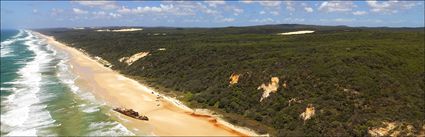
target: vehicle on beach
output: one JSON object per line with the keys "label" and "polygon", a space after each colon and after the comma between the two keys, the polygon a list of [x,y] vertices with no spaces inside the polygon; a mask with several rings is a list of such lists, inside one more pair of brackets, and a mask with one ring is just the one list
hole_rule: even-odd
{"label": "vehicle on beach", "polygon": [[114,108],[113,110],[125,115],[136,119],[143,120],[144,120],[148,121],[149,120],[147,116],[142,115],[138,115],[140,114],[132,109],[120,108]]}

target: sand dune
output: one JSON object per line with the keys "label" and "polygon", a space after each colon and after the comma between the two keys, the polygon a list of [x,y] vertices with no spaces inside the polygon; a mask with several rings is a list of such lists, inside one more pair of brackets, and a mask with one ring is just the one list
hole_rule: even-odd
{"label": "sand dune", "polygon": [[316,31],[308,30],[305,30],[301,31],[296,31],[290,32],[278,33],[278,35],[293,35],[304,34],[313,33]]}
{"label": "sand dune", "polygon": [[127,29],[115,29],[117,30],[111,29],[113,30],[109,29],[101,29],[95,31],[102,32],[127,32],[136,31],[140,31],[144,29],[138,28],[129,28]]}

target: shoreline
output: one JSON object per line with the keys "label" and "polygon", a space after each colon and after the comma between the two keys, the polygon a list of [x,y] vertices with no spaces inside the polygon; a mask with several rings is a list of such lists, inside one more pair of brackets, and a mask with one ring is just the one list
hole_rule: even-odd
{"label": "shoreline", "polygon": [[224,120],[219,116],[213,115],[211,111],[198,109],[191,109],[175,98],[166,96],[160,93],[155,91],[148,87],[111,69],[104,66],[79,50],[56,41],[54,37],[45,35],[34,31],[30,32],[46,40],[46,43],[50,45],[57,50],[63,51],[70,56],[70,60],[67,64],[71,66],[71,71],[78,76],[76,85],[85,87],[95,95],[97,100],[101,100],[111,107],[122,107],[131,108],[149,117],[149,121],[145,121],[135,120],[131,118],[118,115],[119,119],[126,119],[122,123],[128,126],[129,130],[133,131],[146,130],[152,135],[166,136],[171,135],[221,136],[261,136],[252,130],[247,128],[234,125]]}

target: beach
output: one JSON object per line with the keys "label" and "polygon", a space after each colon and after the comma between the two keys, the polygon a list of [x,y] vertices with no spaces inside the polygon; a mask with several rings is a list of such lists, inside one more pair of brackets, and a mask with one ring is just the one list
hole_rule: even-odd
{"label": "beach", "polygon": [[208,113],[201,113],[202,111],[195,113],[193,109],[187,107],[177,100],[171,97],[167,97],[136,81],[126,77],[104,66],[79,50],[65,45],[59,42],[55,41],[54,37],[48,36],[36,32],[32,32],[36,35],[45,39],[47,44],[51,45],[56,50],[66,52],[70,57],[68,64],[74,74],[78,76],[76,80],[76,85],[81,88],[91,92],[95,95],[96,99],[113,108],[118,107],[130,108],[148,117],[149,121],[136,120],[118,113],[111,113],[112,117],[116,117],[125,126],[138,136],[138,132],[143,133],[148,133],[148,135],[169,136],[246,136],[257,136],[257,134],[249,129],[235,126],[228,123],[216,116],[213,116]]}

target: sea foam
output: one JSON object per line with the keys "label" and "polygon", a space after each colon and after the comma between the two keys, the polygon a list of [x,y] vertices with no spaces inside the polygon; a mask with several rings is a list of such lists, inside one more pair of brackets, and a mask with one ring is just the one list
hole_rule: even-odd
{"label": "sea foam", "polygon": [[25,66],[16,73],[19,74],[19,78],[14,81],[9,83],[14,85],[14,88],[12,88],[12,94],[8,96],[5,102],[6,106],[5,105],[6,112],[1,114],[2,131],[8,132],[7,136],[36,136],[39,129],[46,128],[46,127],[55,126],[54,124],[55,120],[53,120],[49,112],[45,108],[47,106],[42,104],[43,101],[39,99],[39,94],[42,83],[42,75],[43,67],[52,60],[45,51],[40,50],[39,46],[37,42],[39,39],[34,36],[28,31],[21,32],[14,38],[17,38],[25,32],[28,36],[21,40],[26,40],[24,43],[30,51],[34,52],[34,57],[31,58],[32,60],[26,63]]}
{"label": "sea foam", "polygon": [[[9,56],[14,52],[10,45],[21,40],[28,50],[33,52],[33,56],[22,60],[15,60],[17,64],[21,64],[24,66],[16,72],[19,76],[16,80],[2,83],[13,86],[10,88],[1,88],[0,90],[13,93],[2,100],[3,109],[1,116],[1,130],[8,136],[29,136],[58,135],[53,131],[48,130],[48,128],[61,126],[60,122],[54,120],[47,108],[47,102],[56,96],[54,93],[46,92],[44,87],[58,83],[47,80],[44,74],[54,72],[60,83],[67,85],[72,93],[80,97],[83,101],[79,103],[76,107],[88,115],[96,115],[100,112],[103,105],[99,103],[91,92],[82,91],[76,84],[75,80],[79,77],[71,73],[68,53],[55,50],[52,46],[47,44],[45,40],[38,38],[29,31],[25,31],[21,30],[18,34],[1,43],[2,53],[1,57],[3,57],[3,51],[12,50],[5,55]],[[118,122],[109,119],[105,121],[93,121],[88,127],[90,132],[83,135],[135,135],[130,131]]]}
{"label": "sea foam", "polygon": [[0,57],[9,57],[14,55],[11,54],[13,50],[10,48],[12,47],[8,46],[18,41],[20,41],[24,39],[19,37],[22,37],[24,35],[24,31],[23,30],[19,30],[19,33],[18,33],[14,36],[1,42],[0,45]]}
{"label": "sea foam", "polygon": [[[49,45],[47,45],[48,49],[53,50],[57,58],[61,58],[57,66],[58,73],[56,75],[62,83],[67,85],[73,93],[77,95],[83,100],[82,104],[78,105],[79,109],[83,112],[89,114],[99,112],[105,103],[99,102],[91,92],[83,90],[76,85],[76,80],[80,77],[71,72],[72,67],[69,63],[70,59],[68,53],[62,51],[56,50]],[[120,123],[115,121],[111,121],[107,121],[97,122],[92,122],[88,127],[89,133],[86,135],[93,136],[129,136],[134,134]]]}
{"label": "sea foam", "polygon": [[92,123],[88,126],[91,130],[89,136],[133,136],[135,135],[122,125],[116,122],[95,122],[97,123]]}

